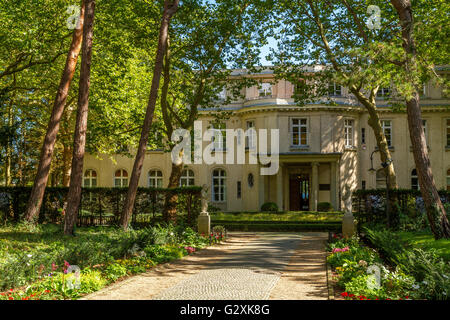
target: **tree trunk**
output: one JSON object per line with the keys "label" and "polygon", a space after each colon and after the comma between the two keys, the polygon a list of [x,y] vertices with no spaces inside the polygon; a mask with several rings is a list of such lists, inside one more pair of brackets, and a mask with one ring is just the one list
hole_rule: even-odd
{"label": "tree trunk", "polygon": [[65,187],[69,187],[70,183],[71,167],[72,154],[72,150],[71,146],[63,145],[63,186]]}
{"label": "tree trunk", "polygon": [[159,35],[159,39],[154,69],[151,89],[145,117],[140,139],[139,145],[136,156],[125,202],[120,223],[123,229],[127,230],[128,226],[133,210],[139,180],[145,155],[151,126],[158,93],[163,64],[163,60],[167,43],[168,30],[171,19],[178,9],[179,0],[175,0],[172,2],[168,0],[164,0],[164,8]]}
{"label": "tree trunk", "polygon": [[85,6],[85,17],[83,31],[82,58],[79,88],[78,105],[74,138],[70,183],[67,200],[67,207],[65,217],[64,233],[67,235],[73,235],[74,226],[77,218],[78,210],[81,198],[81,189],[83,174],[83,165],[85,149],[89,101],[90,77],[90,73],[92,54],[93,30],[95,4],[95,0],[84,0]]}
{"label": "tree trunk", "polygon": [[[371,97],[368,98],[355,88],[351,88],[350,90],[355,96],[358,100],[365,107],[369,114],[369,118],[368,123],[372,129],[374,133],[377,145],[380,152],[380,158],[381,162],[385,162],[389,159],[392,159],[388,144],[382,128],[381,122],[378,114],[375,102],[375,94],[377,93],[372,93]],[[391,161],[388,166],[385,168],[385,172],[388,177],[389,184],[387,187],[391,189],[397,189],[398,187],[394,166]]]}
{"label": "tree trunk", "polygon": [[429,223],[435,239],[446,238],[450,238],[450,225],[446,215],[446,212],[437,190],[431,168],[427,145],[423,127],[423,123],[419,101],[418,86],[412,75],[417,72],[416,50],[413,35],[413,16],[410,0],[391,0],[391,2],[398,13],[402,29],[402,34],[403,46],[405,53],[405,70],[407,77],[406,81],[413,85],[415,89],[412,95],[406,98],[406,103],[409,129],[413,152],[421,193],[424,201]]}
{"label": "tree trunk", "polygon": [[42,147],[40,160],[25,214],[25,219],[31,223],[36,219],[40,209],[48,179],[52,157],[55,145],[57,134],[59,130],[61,117],[63,113],[67,98],[69,89],[74,75],[81,46],[82,41],[84,14],[84,1],[80,13],[80,28],[74,30],[71,45],[66,60],[65,66],[54,103],[51,117],[49,121],[47,130]]}
{"label": "tree trunk", "polygon": [[[163,211],[163,216],[165,221],[168,222],[176,223],[177,217],[177,209],[178,195],[175,193],[168,193],[165,199],[165,203]],[[169,183],[167,188],[175,188],[179,186],[179,182],[182,174],[183,168],[183,163],[172,163],[171,174],[169,179]]]}
{"label": "tree trunk", "polygon": [[13,102],[11,101],[8,106],[8,122],[9,132],[7,140],[6,150],[5,173],[5,186],[8,186],[7,187],[11,185],[11,176],[12,154],[12,134],[11,130],[13,125],[12,106]]}

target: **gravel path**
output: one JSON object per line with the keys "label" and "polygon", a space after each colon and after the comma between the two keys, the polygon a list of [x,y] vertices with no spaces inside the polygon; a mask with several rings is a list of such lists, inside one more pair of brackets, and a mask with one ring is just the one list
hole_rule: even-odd
{"label": "gravel path", "polygon": [[277,299],[328,299],[327,290],[324,243],[327,234],[321,233],[231,233],[230,238],[226,243],[205,249],[195,254],[171,263],[160,266],[144,274],[131,277],[88,296],[84,299],[107,300],[121,299],[208,300],[254,300]]}

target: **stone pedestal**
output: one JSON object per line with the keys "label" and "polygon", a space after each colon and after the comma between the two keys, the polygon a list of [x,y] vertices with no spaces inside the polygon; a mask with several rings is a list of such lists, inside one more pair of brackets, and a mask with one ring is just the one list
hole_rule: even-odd
{"label": "stone pedestal", "polygon": [[355,222],[353,214],[350,212],[346,212],[343,217],[342,228],[342,233],[344,238],[351,238],[355,233]]}
{"label": "stone pedestal", "polygon": [[203,234],[207,236],[210,234],[210,215],[206,212],[202,212],[198,217],[198,232],[199,234]]}

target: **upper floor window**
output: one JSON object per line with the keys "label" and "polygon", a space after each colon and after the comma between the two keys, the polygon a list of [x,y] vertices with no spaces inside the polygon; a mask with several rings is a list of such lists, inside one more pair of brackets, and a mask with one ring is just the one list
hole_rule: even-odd
{"label": "upper floor window", "polygon": [[348,147],[353,147],[354,145],[354,140],[353,136],[354,128],[354,120],[350,119],[345,119],[344,122],[344,132],[345,146]]}
{"label": "upper floor window", "polygon": [[381,123],[383,132],[386,138],[388,147],[391,147],[392,145],[392,121],[390,120],[382,120]]}
{"label": "upper floor window", "polygon": [[334,83],[330,83],[328,87],[328,95],[331,96],[336,96],[338,97],[342,95],[342,86],[333,82]]}
{"label": "upper floor window", "polygon": [[128,173],[127,171],[123,169],[118,169],[120,170],[116,170],[114,178],[114,186],[117,187],[127,187],[128,185]]}
{"label": "upper floor window", "polygon": [[224,123],[216,123],[212,125],[212,128],[214,132],[214,134],[212,138],[214,145],[214,150],[225,150],[226,148],[226,124]]}
{"label": "upper floor window", "polygon": [[388,87],[386,88],[379,88],[379,90],[377,92],[377,97],[388,97],[390,94],[390,88]]}
{"label": "upper floor window", "polygon": [[225,100],[227,95],[227,91],[225,87],[223,87],[221,91],[220,91],[218,96],[219,100]]}
{"label": "upper floor window", "polygon": [[366,132],[365,128],[361,128],[361,143],[364,144],[366,143]]}
{"label": "upper floor window", "polygon": [[254,149],[255,147],[255,136],[256,132],[254,131],[255,127],[255,123],[252,119],[252,121],[247,121],[246,123],[246,127],[247,133],[245,137],[245,143],[246,143],[245,147],[249,149]]}
{"label": "upper floor window", "polygon": [[447,180],[446,178],[447,184],[446,182],[447,186],[447,191],[450,191],[450,169],[448,169],[447,172]]}
{"label": "upper floor window", "polygon": [[186,169],[182,171],[182,174],[180,180],[180,186],[195,186],[194,173],[193,171],[189,169]]}
{"label": "upper floor window", "polygon": [[212,182],[212,200],[215,202],[222,202],[226,201],[226,173],[224,170],[220,169],[215,169],[214,171],[213,169]]}
{"label": "upper floor window", "polygon": [[259,91],[259,95],[260,97],[267,96],[271,96],[272,94],[272,85],[269,83],[261,83],[258,90]]}
{"label": "upper floor window", "polygon": [[420,188],[417,174],[417,170],[415,169],[414,168],[411,172],[411,189],[416,190],[420,190]]}
{"label": "upper floor window", "polygon": [[163,186],[163,175],[161,171],[159,170],[150,170],[148,176],[148,181],[149,187],[154,188],[162,188]]}
{"label": "upper floor window", "polygon": [[307,146],[308,142],[308,120],[305,118],[300,119],[296,118],[292,118],[294,119],[291,119],[291,144],[294,146]]}
{"label": "upper floor window", "polygon": [[425,138],[427,144],[428,146],[428,135],[427,120],[423,120],[422,125],[423,123],[423,127]]}
{"label": "upper floor window", "polygon": [[83,186],[86,187],[97,187],[97,174],[95,170],[88,169],[90,170],[86,170],[84,174]]}
{"label": "upper floor window", "polygon": [[242,188],[241,181],[237,181],[237,198],[240,199],[241,199],[242,195]]}
{"label": "upper floor window", "polygon": [[450,147],[450,119],[446,119],[446,133],[447,147]]}

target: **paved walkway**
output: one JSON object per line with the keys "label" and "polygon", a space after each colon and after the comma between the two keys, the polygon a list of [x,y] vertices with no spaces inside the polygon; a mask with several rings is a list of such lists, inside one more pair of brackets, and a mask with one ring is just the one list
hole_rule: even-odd
{"label": "paved walkway", "polygon": [[121,299],[212,300],[223,300],[308,299],[327,299],[327,287],[324,242],[327,234],[321,233],[231,233],[230,238],[226,243],[205,249],[195,254],[171,263],[160,266],[144,274],[132,277],[112,285],[96,293],[89,295],[84,299],[107,300]]}

